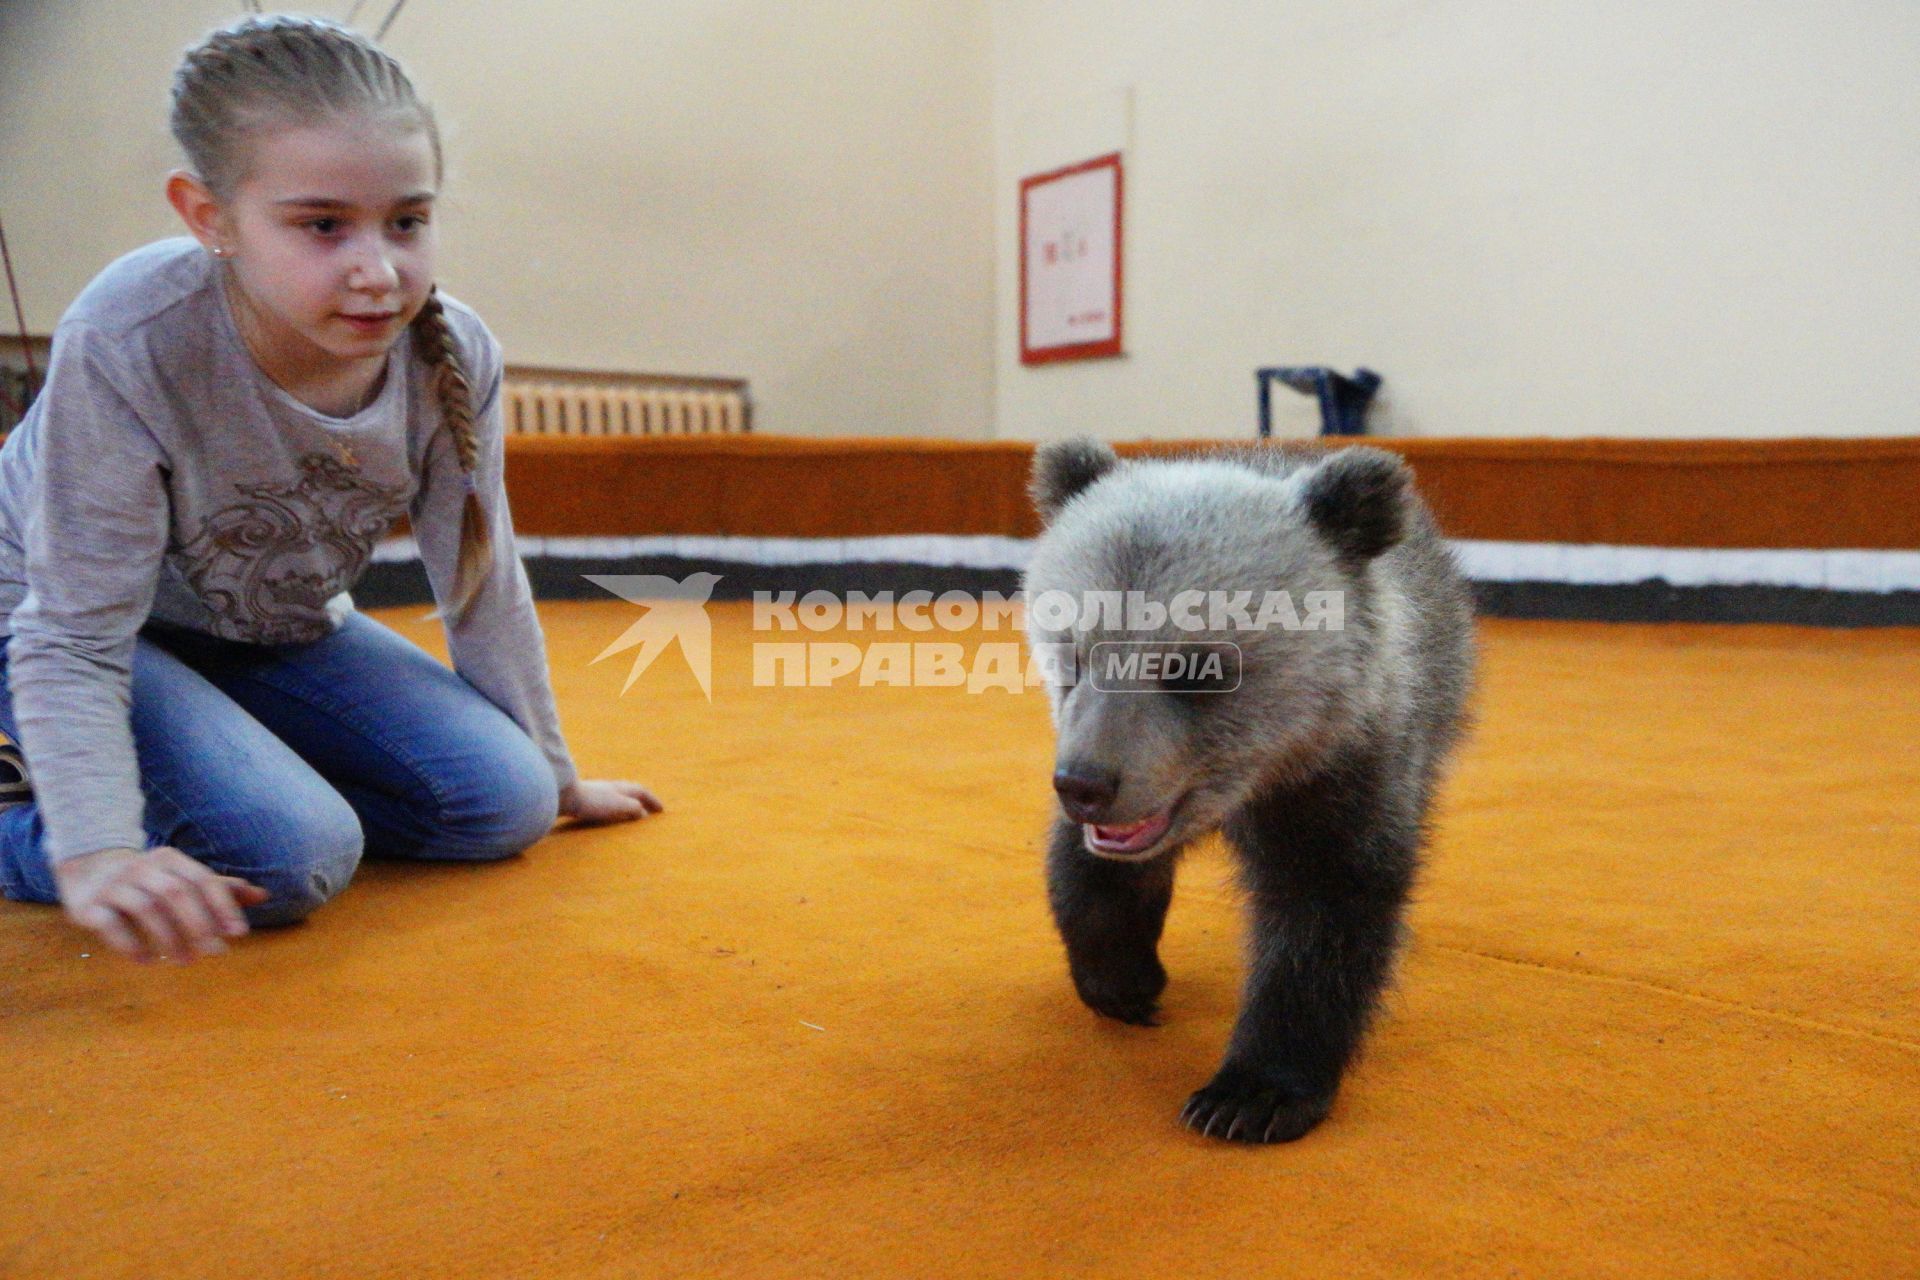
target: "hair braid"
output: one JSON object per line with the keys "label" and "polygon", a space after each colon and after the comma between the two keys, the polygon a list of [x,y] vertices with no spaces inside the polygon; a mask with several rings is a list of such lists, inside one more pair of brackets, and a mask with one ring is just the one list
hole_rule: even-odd
{"label": "hair braid", "polygon": [[436,289],[432,291],[411,326],[416,352],[432,372],[436,398],[465,480],[458,566],[452,598],[442,611],[455,617],[473,600],[492,565],[493,549],[490,531],[477,493],[478,442],[475,429],[472,389],[461,362],[454,336]]}

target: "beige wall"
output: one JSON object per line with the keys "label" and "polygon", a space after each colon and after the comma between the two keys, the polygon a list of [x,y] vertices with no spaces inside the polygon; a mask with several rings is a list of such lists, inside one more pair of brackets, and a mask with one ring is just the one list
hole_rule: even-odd
{"label": "beige wall", "polygon": [[[483,4],[411,0],[392,41],[439,103],[450,140],[445,279],[484,312],[518,360],[751,376],[768,431],[1030,438],[1088,429],[1117,437],[1251,434],[1255,366],[1276,362],[1367,363],[1389,379],[1374,425],[1404,435],[1890,435],[1920,432],[1920,7],[1903,0],[1544,4],[1521,0],[1096,3],[1092,0],[706,0]],[[0,194],[33,321],[43,329],[100,264],[172,226],[157,189],[174,156],[163,127],[165,79],[180,46],[239,6],[196,0],[0,0]],[[1128,157],[1128,356],[1028,370],[1017,363],[1015,196],[1019,176],[1118,148]],[[1312,430],[1310,402],[1282,392],[1282,430]]]}
{"label": "beige wall", "polygon": [[[389,39],[436,102],[450,144],[442,274],[452,291],[477,306],[518,361],[750,376],[763,429],[792,433],[985,437],[991,409],[991,149],[988,11],[980,3],[771,0],[582,0],[484,4],[411,0]],[[0,198],[34,327],[45,329],[97,269],[119,253],[174,228],[158,189],[175,156],[164,130],[165,85],[179,49],[241,5],[179,0],[0,0]],[[362,19],[384,12],[390,0],[367,0]],[[307,6],[340,15],[346,0]]]}
{"label": "beige wall", "polygon": [[[1119,437],[1251,434],[1255,420],[1254,367],[1274,363],[1368,364],[1387,377],[1374,425],[1400,435],[1887,435],[1920,433],[1920,6],[1905,0],[1557,4],[1523,0],[1108,3],[1097,0],[994,0],[998,314],[996,420],[1000,436],[1038,439],[1083,429]],[[1017,360],[1016,194],[1019,177],[1117,148],[1128,152],[1127,347],[1125,358],[1024,369]],[[1282,391],[1286,429],[1308,430],[1316,419],[1308,401]]]}

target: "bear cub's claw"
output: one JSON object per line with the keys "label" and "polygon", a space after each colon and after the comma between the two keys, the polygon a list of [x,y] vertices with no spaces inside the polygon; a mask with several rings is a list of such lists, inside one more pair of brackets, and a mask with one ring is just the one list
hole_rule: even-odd
{"label": "bear cub's claw", "polygon": [[1247,1143],[1281,1143],[1296,1140],[1314,1128],[1329,1113],[1333,1100],[1333,1093],[1304,1095],[1295,1090],[1275,1087],[1241,1077],[1230,1078],[1224,1073],[1191,1096],[1180,1114],[1181,1124],[1204,1136]]}

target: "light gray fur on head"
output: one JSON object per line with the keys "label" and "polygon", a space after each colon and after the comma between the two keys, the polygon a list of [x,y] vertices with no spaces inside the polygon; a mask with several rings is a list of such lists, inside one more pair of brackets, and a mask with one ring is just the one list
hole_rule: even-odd
{"label": "light gray fur on head", "polygon": [[1344,629],[1183,632],[1170,621],[1152,634],[1095,628],[1083,611],[1070,632],[1049,633],[1028,610],[1034,644],[1074,644],[1083,670],[1092,644],[1101,640],[1231,641],[1242,650],[1242,683],[1233,693],[1101,692],[1085,682],[1051,691],[1058,732],[1057,766],[1114,771],[1121,780],[1110,821],[1128,823],[1180,804],[1165,848],[1212,830],[1269,782],[1310,776],[1347,746],[1365,740],[1391,742],[1424,787],[1427,761],[1438,758],[1457,721],[1471,666],[1471,602],[1399,459],[1378,449],[1352,448],[1331,452],[1283,449],[1117,464],[1106,447],[1072,440],[1040,451],[1032,486],[1050,525],[1036,544],[1024,581],[1029,602],[1044,593],[1137,592],[1164,605],[1180,592],[1251,592],[1255,611],[1267,591],[1285,591],[1300,610],[1308,592],[1344,592]]}

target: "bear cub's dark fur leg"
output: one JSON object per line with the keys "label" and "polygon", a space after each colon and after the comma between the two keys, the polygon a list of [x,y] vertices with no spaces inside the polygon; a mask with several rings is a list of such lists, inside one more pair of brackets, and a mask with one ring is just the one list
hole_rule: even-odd
{"label": "bear cub's dark fur leg", "polygon": [[1208,1136],[1248,1142],[1287,1142],[1306,1134],[1326,1116],[1390,975],[1415,860],[1417,824],[1366,811],[1367,782],[1351,775],[1331,785],[1272,793],[1237,815],[1225,831],[1240,857],[1251,900],[1251,957],[1243,1004],[1222,1065],[1211,1082],[1191,1096],[1180,1118],[1189,1127]]}
{"label": "bear cub's dark fur leg", "polygon": [[[1417,820],[1398,821],[1367,808],[1371,785],[1358,769],[1308,788],[1275,790],[1236,814],[1224,831],[1238,854],[1250,899],[1250,963],[1242,1005],[1224,1060],[1212,1080],[1190,1097],[1180,1116],[1185,1125],[1208,1136],[1252,1143],[1288,1142],[1301,1137],[1324,1119],[1390,976],[1417,850]],[[1079,996],[1096,1013],[1138,1025],[1154,1025],[1167,976],[1156,952],[1174,887],[1177,851],[1138,864],[1097,858],[1086,850],[1079,825],[1059,818],[1052,827],[1048,859],[1049,897]]]}
{"label": "bear cub's dark fur leg", "polygon": [[1168,979],[1156,953],[1172,894],[1176,856],[1171,852],[1140,864],[1097,858],[1086,850],[1080,825],[1059,817],[1051,829],[1047,864],[1049,897],[1056,923],[1066,945],[1071,975],[1081,999],[1097,1013],[1139,1026],[1157,1023],[1158,999]]}

